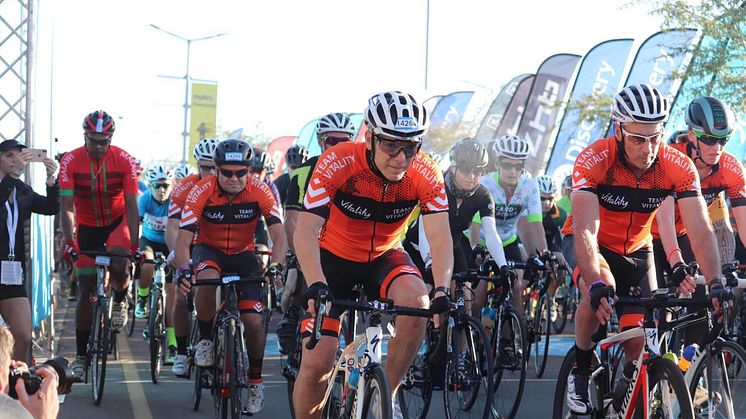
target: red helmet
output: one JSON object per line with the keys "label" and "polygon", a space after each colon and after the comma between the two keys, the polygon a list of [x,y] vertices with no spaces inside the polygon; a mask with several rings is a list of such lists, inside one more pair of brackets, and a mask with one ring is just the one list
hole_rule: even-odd
{"label": "red helmet", "polygon": [[112,135],[115,130],[115,123],[112,117],[103,110],[95,111],[86,116],[82,125],[86,134],[101,134]]}

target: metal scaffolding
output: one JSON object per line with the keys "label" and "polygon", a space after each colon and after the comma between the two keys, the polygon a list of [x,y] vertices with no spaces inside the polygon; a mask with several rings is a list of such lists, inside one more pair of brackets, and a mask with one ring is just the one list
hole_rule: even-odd
{"label": "metal scaffolding", "polygon": [[15,139],[27,145],[31,144],[31,83],[33,47],[34,0],[0,0],[0,140]]}

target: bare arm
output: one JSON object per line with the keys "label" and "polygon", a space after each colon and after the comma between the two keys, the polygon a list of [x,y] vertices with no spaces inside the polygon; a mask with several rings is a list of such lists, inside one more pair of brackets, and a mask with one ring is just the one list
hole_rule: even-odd
{"label": "bare arm", "polygon": [[132,248],[138,247],[139,243],[140,232],[139,231],[140,219],[137,202],[138,196],[134,194],[129,195],[125,195],[125,210],[127,219],[127,223],[129,228]]}
{"label": "bare arm", "polygon": [[286,209],[284,227],[287,239],[287,247],[291,252],[295,253],[295,250],[293,238],[294,232],[296,228],[298,215],[298,211],[293,209]]}
{"label": "bare arm", "polygon": [[184,229],[179,229],[177,237],[175,243],[175,256],[176,266],[179,267],[189,264],[190,255],[189,248],[194,237],[194,233]]}
{"label": "bare arm", "polygon": [[722,273],[722,269],[716,239],[710,223],[704,199],[700,196],[679,199],[678,203],[680,211],[686,227],[690,242],[694,244],[692,247],[696,258],[706,279],[709,281],[720,277]]}
{"label": "bare arm", "polygon": [[480,243],[480,224],[475,222],[470,223],[469,234],[470,232],[469,237],[470,244],[472,248],[476,246],[476,245]]}
{"label": "bare arm", "polygon": [[733,213],[736,220],[736,227],[738,231],[741,242],[746,246],[746,206],[733,207]]}
{"label": "bare arm", "polygon": [[170,250],[174,250],[176,247],[176,243],[179,230],[180,218],[170,218],[167,220],[167,224],[165,232],[165,238],[167,246]]}
{"label": "bare arm", "polygon": [[73,233],[74,217],[73,200],[73,196],[62,196],[61,199],[61,208],[60,221],[63,235],[65,242],[74,242]]}
{"label": "bare arm", "polygon": [[282,265],[285,261],[287,250],[287,244],[285,231],[282,223],[276,223],[268,226],[268,230],[272,243],[272,252],[271,261],[279,263]]}
{"label": "bare arm", "polygon": [[[546,234],[542,222],[529,222],[527,225],[529,231],[532,238],[533,244],[533,253],[539,254],[549,249],[546,240]],[[529,252],[530,255],[532,252]]]}
{"label": "bare arm", "polygon": [[319,282],[327,283],[321,267],[320,258],[319,233],[325,222],[324,218],[308,212],[299,212],[298,217],[297,224],[294,236],[296,255],[307,284],[310,285],[315,282]]}
{"label": "bare arm", "polygon": [[[586,285],[600,279],[610,285],[615,285],[612,278],[601,277],[599,255],[597,245],[597,239],[600,223],[598,198],[594,193],[585,191],[576,191],[572,193],[571,198],[573,209],[574,247],[577,263]],[[582,291],[588,288],[587,287],[580,287]]]}
{"label": "bare arm", "polygon": [[675,201],[673,196],[669,196],[664,201],[659,208],[656,217],[660,240],[661,240],[668,263],[672,266],[680,262],[684,262],[681,251],[674,251],[679,248],[676,236],[674,211],[675,209]]}
{"label": "bare arm", "polygon": [[450,288],[453,269],[453,244],[450,232],[448,214],[446,211],[422,216],[425,234],[430,245],[434,282],[436,287],[442,286]]}

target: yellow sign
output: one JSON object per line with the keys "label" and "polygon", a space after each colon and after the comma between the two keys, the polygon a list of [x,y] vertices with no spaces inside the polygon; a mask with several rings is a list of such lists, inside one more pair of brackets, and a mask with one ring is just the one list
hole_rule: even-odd
{"label": "yellow sign", "polygon": [[188,154],[191,164],[196,165],[192,151],[196,143],[202,139],[215,137],[216,127],[217,84],[213,84],[197,83],[193,82],[191,86],[192,90],[191,101],[191,107],[189,139],[190,144]]}

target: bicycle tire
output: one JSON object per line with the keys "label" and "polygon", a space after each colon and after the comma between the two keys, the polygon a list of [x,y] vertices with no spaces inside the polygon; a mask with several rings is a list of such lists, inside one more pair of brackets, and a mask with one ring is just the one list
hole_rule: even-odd
{"label": "bicycle tire", "polygon": [[228,393],[228,397],[222,397],[222,419],[240,419],[241,413],[239,387],[238,379],[239,373],[237,358],[238,352],[236,341],[238,328],[235,319],[229,319],[224,326],[224,331],[223,338],[225,343],[223,361],[223,377],[228,376],[230,380],[222,385],[226,388]]}
{"label": "bicycle tire", "polygon": [[155,287],[151,287],[151,302],[148,323],[149,352],[150,356],[150,369],[151,381],[157,385],[162,364],[163,354],[163,302],[161,296],[161,290]]}
{"label": "bicycle tire", "polygon": [[199,336],[199,332],[197,320],[196,316],[191,319],[191,325],[189,338],[188,342],[187,353],[188,360],[187,379],[191,379],[191,374],[196,368],[194,360],[195,349],[200,337]]}
{"label": "bicycle tire", "polygon": [[132,337],[135,327],[135,317],[134,313],[137,300],[137,288],[133,280],[126,298],[128,305],[128,323],[126,327],[126,331],[127,337]]}
{"label": "bicycle tire", "polygon": [[379,419],[392,419],[392,401],[391,389],[385,372],[380,364],[375,364],[365,369],[365,385],[362,409],[362,418],[366,418],[371,417]]}
{"label": "bicycle tire", "polygon": [[262,314],[264,329],[265,337],[267,335],[271,318],[272,310],[271,306],[272,304],[270,286],[269,284],[263,283],[262,286],[262,299],[264,307],[263,306]]}
{"label": "bicycle tire", "polygon": [[652,395],[648,396],[649,403],[658,409],[649,411],[649,417],[654,418],[669,417],[667,416],[662,416],[663,403],[658,402],[654,397],[660,390],[660,385],[669,382],[669,390],[674,392],[678,409],[678,418],[683,419],[693,419],[694,416],[691,397],[683,375],[679,367],[670,360],[662,357],[658,357],[650,360],[648,368],[648,380]]}
{"label": "bicycle tire", "polygon": [[[499,317],[499,324],[493,329],[490,338],[495,367],[493,391],[493,409],[498,413],[499,417],[514,418],[520,406],[525,385],[527,364],[525,352],[518,352],[516,347],[524,347],[527,340],[527,327],[524,319],[515,308],[508,306]],[[500,336],[505,336],[507,333],[507,337],[500,341]]]}
{"label": "bicycle tire", "polygon": [[549,346],[549,341],[551,330],[551,315],[549,301],[546,294],[539,298],[537,315],[534,320],[535,324],[534,331],[534,349],[533,353],[534,363],[534,371],[537,378],[542,378],[547,362]]}
{"label": "bicycle tire", "polygon": [[109,348],[109,322],[107,302],[105,299],[96,303],[94,309],[94,320],[91,335],[93,352],[92,361],[92,378],[91,383],[93,403],[97,406],[99,406],[103,398],[107,360]]}
{"label": "bicycle tire", "polygon": [[193,409],[195,412],[199,410],[201,400],[202,386],[202,368],[195,365],[195,375],[193,397]]}
{"label": "bicycle tire", "polygon": [[[595,414],[589,415],[577,416],[572,414],[567,407],[566,398],[567,384],[570,373],[575,363],[575,347],[573,346],[567,353],[563,360],[558,374],[554,397],[553,406],[552,419],[562,419],[582,417],[605,417],[604,412],[594,412]],[[588,385],[591,389],[591,401],[594,406],[599,406],[598,400],[603,400],[603,395],[595,380],[591,380]],[[593,351],[592,365],[594,369],[599,366],[600,362],[597,352]]]}
{"label": "bicycle tire", "polygon": [[[735,342],[718,340],[712,343],[716,348],[708,355],[712,357],[713,374],[709,374],[712,378],[709,383],[705,378],[705,371],[707,367],[707,355],[701,358],[695,365],[691,365],[693,373],[685,375],[692,399],[695,417],[707,417],[709,404],[713,404],[715,408],[714,417],[729,417],[728,412],[732,413],[734,417],[746,417],[746,399],[742,397],[734,398],[734,394],[743,394],[746,390],[746,350]],[[713,386],[713,398],[720,397],[721,403],[712,403],[708,389],[711,382]],[[703,403],[698,403],[702,398],[702,389],[705,396]],[[698,388],[702,388],[699,393]]]}
{"label": "bicycle tire", "polygon": [[[468,412],[470,418],[472,411],[480,397],[480,389],[484,387],[484,394],[483,399],[474,412],[478,415],[482,411],[481,417],[485,419],[492,417],[493,406],[494,366],[490,344],[481,322],[470,316],[464,316],[457,329],[467,329],[467,355],[467,361],[466,365],[469,369],[469,373],[475,375],[463,380],[458,377],[454,380],[454,375],[458,375],[456,357],[456,353],[450,353],[448,357],[443,394],[444,398],[444,408],[447,419],[457,418],[461,416],[458,412]],[[452,406],[450,394],[455,393],[456,399],[459,401],[456,406]],[[465,398],[458,397],[464,387],[469,392],[464,394]],[[453,336],[459,336],[456,331]]]}
{"label": "bicycle tire", "polygon": [[427,333],[420,350],[408,370],[399,388],[397,398],[401,411],[405,419],[425,419],[427,415],[432,398],[433,386],[431,368],[428,359],[431,350],[438,342],[429,342],[430,330],[430,325],[429,323]]}
{"label": "bicycle tire", "polygon": [[557,309],[557,319],[552,323],[552,327],[556,335],[557,334],[562,334],[567,324],[567,317],[571,310],[571,299],[569,293],[569,288],[566,284],[562,284],[555,292],[555,301]]}
{"label": "bicycle tire", "polygon": [[344,410],[342,393],[343,391],[342,374],[338,373],[332,386],[331,391],[326,403],[322,408],[322,413],[321,417],[324,419],[338,419],[342,418]]}

